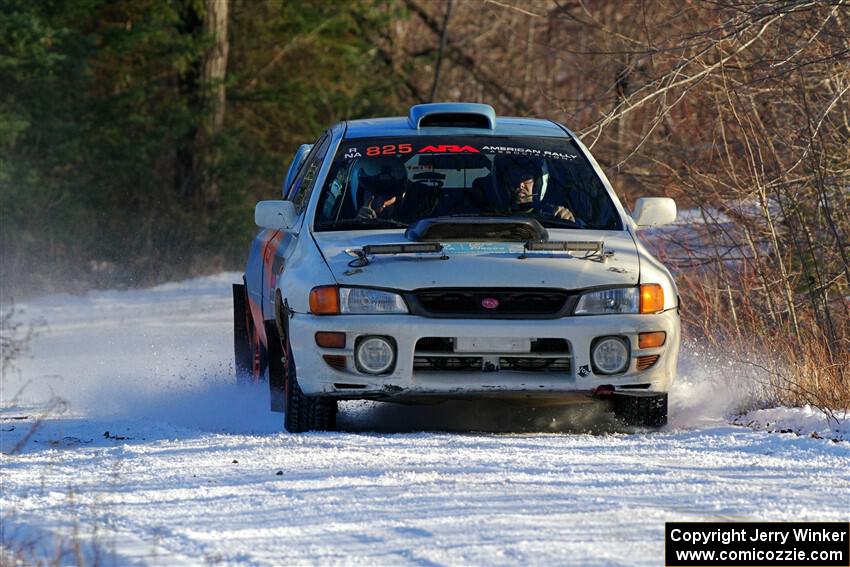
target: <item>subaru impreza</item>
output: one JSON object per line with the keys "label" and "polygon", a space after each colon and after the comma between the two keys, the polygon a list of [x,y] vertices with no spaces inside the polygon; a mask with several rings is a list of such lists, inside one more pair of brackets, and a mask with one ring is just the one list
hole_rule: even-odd
{"label": "subaru impreza", "polygon": [[332,126],[313,144],[301,146],[287,173],[281,199],[258,202],[254,218],[260,229],[252,243],[242,283],[233,285],[235,364],[240,380],[268,381],[272,410],[284,412],[284,427],[291,432],[334,429],[339,400],[365,399],[410,403],[431,403],[452,399],[491,398],[534,404],[569,403],[585,400],[609,400],[616,414],[629,423],[658,427],[667,421],[667,392],[675,376],[680,339],[679,298],[672,274],[638,241],[637,230],[675,221],[676,204],[669,198],[639,198],[628,215],[600,167],[574,132],[550,120],[498,116],[488,104],[438,103],[413,106],[407,116],[347,121]]}

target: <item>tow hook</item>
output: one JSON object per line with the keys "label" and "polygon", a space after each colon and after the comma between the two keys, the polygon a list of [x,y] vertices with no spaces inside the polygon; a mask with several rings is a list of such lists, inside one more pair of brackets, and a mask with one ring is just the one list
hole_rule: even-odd
{"label": "tow hook", "polygon": [[615,391],[615,386],[608,384],[610,385],[602,385],[598,386],[592,390],[592,394],[595,398],[604,399],[610,399],[614,395]]}

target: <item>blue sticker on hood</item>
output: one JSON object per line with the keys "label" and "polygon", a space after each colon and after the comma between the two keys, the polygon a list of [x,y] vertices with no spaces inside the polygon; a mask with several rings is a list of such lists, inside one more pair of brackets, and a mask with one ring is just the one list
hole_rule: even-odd
{"label": "blue sticker on hood", "polygon": [[520,243],[479,242],[469,242],[467,243],[449,243],[444,245],[444,250],[448,255],[481,254],[522,254],[524,250],[524,244]]}

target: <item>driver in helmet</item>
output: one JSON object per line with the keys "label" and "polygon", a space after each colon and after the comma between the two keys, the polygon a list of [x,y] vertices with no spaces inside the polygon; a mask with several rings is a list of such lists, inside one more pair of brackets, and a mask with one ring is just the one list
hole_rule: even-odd
{"label": "driver in helmet", "polygon": [[[539,193],[542,182],[542,168],[537,160],[520,158],[513,161],[508,167],[504,174],[507,186],[510,212],[524,214],[539,213],[556,218],[576,222],[575,216],[568,208],[562,205],[554,205],[542,202]],[[537,193],[534,191],[537,185]]]}
{"label": "driver in helmet", "polygon": [[361,204],[357,212],[356,218],[365,219],[372,219],[376,218],[389,219],[395,218],[404,196],[407,182],[406,173],[403,165],[397,158],[382,156],[375,158],[366,158],[364,165],[360,170]]}

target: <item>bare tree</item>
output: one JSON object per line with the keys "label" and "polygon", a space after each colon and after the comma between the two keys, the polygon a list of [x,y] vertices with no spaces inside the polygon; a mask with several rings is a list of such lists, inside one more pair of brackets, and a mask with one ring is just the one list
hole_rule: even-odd
{"label": "bare tree", "polygon": [[[671,195],[701,220],[666,243],[664,253],[678,266],[683,295],[691,298],[685,319],[688,332],[724,344],[767,353],[788,371],[783,392],[791,400],[843,407],[850,405],[850,143],[850,4],[846,1],[776,1],[720,0],[692,3],[669,3],[646,0],[589,2],[580,0],[470,0],[455,3],[440,76],[440,93],[452,99],[489,101],[502,113],[531,114],[561,119],[579,133],[606,167],[617,190],[627,201],[642,194]],[[444,28],[437,22],[448,6],[443,2],[401,0],[412,16],[391,28],[392,42],[413,65],[407,78],[419,92],[427,92],[429,75],[417,73],[417,60],[425,64]]]}

